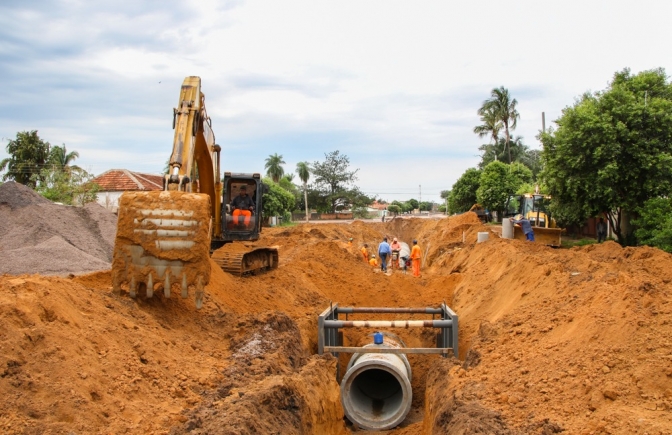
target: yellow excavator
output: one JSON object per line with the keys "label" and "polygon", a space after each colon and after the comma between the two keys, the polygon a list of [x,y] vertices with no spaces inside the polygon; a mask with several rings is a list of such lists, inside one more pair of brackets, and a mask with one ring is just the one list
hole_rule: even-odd
{"label": "yellow excavator", "polygon": [[[190,290],[195,292],[196,308],[202,308],[204,289],[210,278],[210,256],[225,271],[238,275],[278,267],[278,253],[276,248],[259,248],[232,253],[216,251],[225,244],[235,241],[257,241],[262,229],[262,198],[267,188],[261,181],[260,174],[245,174],[226,172],[220,181],[220,146],[216,144],[210,118],[207,114],[199,77],[189,76],[182,84],[178,106],[173,113],[174,138],[168,173],[164,175],[163,191],[125,192],[119,202],[117,230],[113,255],[112,270],[113,289],[118,292],[127,290],[132,298],[143,294],[151,298],[156,290],[163,290],[165,296],[169,298],[174,287],[186,299]],[[244,212],[236,211],[232,205],[233,199],[242,192],[249,196]]]}

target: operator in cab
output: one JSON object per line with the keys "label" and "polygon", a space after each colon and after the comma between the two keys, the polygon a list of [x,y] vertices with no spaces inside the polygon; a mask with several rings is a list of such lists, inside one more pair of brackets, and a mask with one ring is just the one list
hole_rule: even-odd
{"label": "operator in cab", "polygon": [[232,215],[234,219],[234,223],[241,226],[241,218],[244,219],[243,225],[248,228],[254,209],[254,203],[251,197],[247,193],[247,185],[242,185],[239,191],[239,195],[234,198],[231,202]]}

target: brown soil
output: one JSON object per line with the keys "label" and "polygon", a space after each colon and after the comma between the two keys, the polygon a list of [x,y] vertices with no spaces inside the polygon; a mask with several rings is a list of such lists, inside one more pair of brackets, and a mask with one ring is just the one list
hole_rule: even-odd
{"label": "brown soil", "polygon": [[[133,299],[112,292],[110,263],[114,226],[103,208],[92,213],[48,203],[10,182],[0,186],[0,261],[3,273],[0,282],[0,432],[14,434],[126,433],[201,434],[346,434],[359,431],[343,419],[334,357],[317,355],[317,315],[331,304],[400,307],[436,306],[444,300],[460,315],[460,359],[423,356],[409,357],[413,371],[413,410],[401,426],[387,433],[395,435],[444,434],[672,434],[672,314],[671,307],[672,256],[647,247],[624,249],[612,242],[573,249],[553,249],[535,244],[498,238],[493,232],[487,242],[475,244],[478,232],[489,230],[471,213],[445,219],[398,219],[385,223],[326,224],[264,229],[262,239],[251,246],[278,245],[281,266],[261,275],[240,278],[225,274],[213,264],[203,309],[196,310],[192,299],[171,298]],[[426,256],[421,279],[398,272],[387,275],[363,263],[358,250],[364,242],[375,248],[384,234],[407,242],[416,238]],[[409,346],[434,347],[432,330],[395,330]],[[371,331],[346,330],[347,343],[362,343]],[[80,275],[95,265],[85,254],[106,264],[100,271]],[[231,244],[222,249],[238,250],[242,244]],[[56,255],[44,256],[52,248]]]}

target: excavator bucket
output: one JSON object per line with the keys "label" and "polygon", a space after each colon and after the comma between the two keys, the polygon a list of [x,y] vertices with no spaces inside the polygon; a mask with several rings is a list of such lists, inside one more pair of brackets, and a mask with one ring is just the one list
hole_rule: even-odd
{"label": "excavator bucket", "polygon": [[202,308],[204,286],[209,282],[210,272],[210,264],[211,210],[209,195],[172,191],[154,191],[152,192],[126,192],[120,197],[117,228],[113,257],[112,269],[113,289],[118,292],[126,288],[132,298],[144,292],[147,297],[152,297],[155,290],[162,287],[165,297],[170,296],[173,285],[180,289],[183,298],[187,298],[190,289],[195,290],[196,308]]}

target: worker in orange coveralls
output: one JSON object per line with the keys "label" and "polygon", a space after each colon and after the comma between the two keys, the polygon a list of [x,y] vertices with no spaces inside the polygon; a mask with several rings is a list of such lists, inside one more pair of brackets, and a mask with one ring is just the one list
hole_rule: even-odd
{"label": "worker in orange coveralls", "polygon": [[375,255],[372,255],[370,260],[369,261],[370,266],[375,267],[379,266],[378,265]]}
{"label": "worker in orange coveralls", "polygon": [[365,264],[369,262],[368,253],[368,244],[363,244],[365,245],[361,248],[361,252],[363,256]]}
{"label": "worker in orange coveralls", "polygon": [[413,240],[413,246],[411,252],[412,268],[413,272],[413,276],[420,277],[420,270],[421,250],[417,244],[417,240]]}
{"label": "worker in orange coveralls", "polygon": [[241,216],[244,221],[243,226],[248,227],[250,223],[251,217],[254,211],[254,202],[248,195],[246,185],[242,185],[240,188],[239,195],[234,198],[231,203],[232,215],[235,224],[241,226]]}
{"label": "worker in orange coveralls", "polygon": [[400,243],[399,243],[397,238],[395,237],[390,245],[390,246],[392,253],[391,257],[392,259],[392,268],[394,269],[398,269],[399,267],[399,258],[401,247]]}

